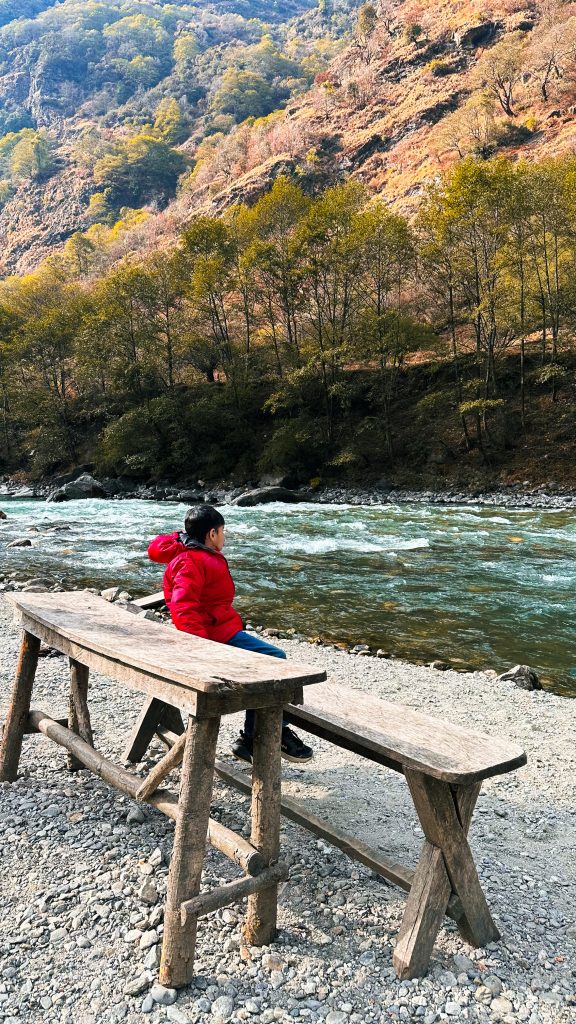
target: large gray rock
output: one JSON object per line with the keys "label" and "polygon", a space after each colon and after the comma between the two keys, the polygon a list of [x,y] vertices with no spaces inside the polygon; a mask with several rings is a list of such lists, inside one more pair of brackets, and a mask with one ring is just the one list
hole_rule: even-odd
{"label": "large gray rock", "polygon": [[497,681],[509,682],[513,682],[515,686],[529,691],[542,690],[543,688],[536,671],[526,665],[517,665],[498,676]]}
{"label": "large gray rock", "polygon": [[260,504],[275,502],[296,502],[302,500],[301,494],[287,488],[279,486],[267,486],[269,487],[258,488],[248,491],[242,494],[231,503],[242,507],[251,507]]}
{"label": "large gray rock", "polygon": [[32,547],[32,542],[27,538],[17,538],[8,544],[6,548]]}
{"label": "large gray rock", "polygon": [[54,491],[48,496],[47,501],[52,502],[60,502],[70,500],[77,500],[97,497],[98,498],[107,497],[106,491],[102,484],[89,474],[85,473],[76,479],[68,483]]}

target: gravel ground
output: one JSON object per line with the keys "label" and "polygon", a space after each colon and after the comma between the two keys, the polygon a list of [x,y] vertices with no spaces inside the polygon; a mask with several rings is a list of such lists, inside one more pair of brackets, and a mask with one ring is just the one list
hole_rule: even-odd
{"label": "gravel ground", "polygon": [[[399,983],[392,969],[393,944],[406,899],[402,893],[289,822],[283,826],[282,848],[292,872],[280,895],[280,935],[272,947],[240,949],[239,913],[234,906],[200,921],[195,983],[177,994],[155,984],[173,824],[151,809],[144,811],[86,772],[66,774],[64,751],[40,737],[26,737],[18,782],[0,785],[0,832],[2,904],[0,927],[0,1021],[4,1024],[67,1022],[74,1024],[223,1022],[324,1021],[328,1024],[357,1024],[395,1020],[547,1023],[576,1022],[576,814],[573,801],[576,702],[546,693],[529,693],[492,680],[488,674],[443,672],[291,641],[283,644],[292,656],[325,666],[335,679],[449,720],[514,738],[529,752],[528,767],[486,784],[472,825],[471,841],[489,902],[503,934],[503,941],[478,951],[466,946],[450,921],[440,933],[426,979]],[[415,861],[422,838],[402,778],[315,739],[316,760],[306,768],[284,767],[285,790],[318,812],[401,860]],[[141,699],[94,675],[90,696],[97,747],[118,760]],[[63,658],[41,659],[33,704],[61,717],[66,711],[66,665]],[[0,718],[16,661],[18,639],[6,601],[0,598]],[[212,815],[247,834],[248,802],[236,792],[217,785]],[[232,878],[234,870],[218,853],[207,853],[205,884],[213,885]],[[223,756],[239,724],[237,716],[225,722],[220,745]]]}

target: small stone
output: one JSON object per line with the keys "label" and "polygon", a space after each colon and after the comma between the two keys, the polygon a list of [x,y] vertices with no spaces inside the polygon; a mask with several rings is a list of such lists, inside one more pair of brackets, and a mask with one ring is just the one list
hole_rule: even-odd
{"label": "small stone", "polygon": [[118,585],[101,591],[100,596],[109,602],[114,602],[119,597],[121,593],[121,589]]}
{"label": "small stone", "polygon": [[334,1010],[329,1012],[325,1019],[325,1024],[346,1024],[347,1019],[347,1015],[343,1012],[339,1010]]}
{"label": "small stone", "polygon": [[40,999],[40,1005],[43,1009],[47,1010],[52,1007],[52,999],[48,996],[42,996]]}
{"label": "small stone", "polygon": [[128,812],[126,820],[128,825],[141,824],[145,822],[146,818],[144,812],[138,807],[131,807]]}
{"label": "small stone", "polygon": [[157,903],[158,899],[158,892],[154,883],[151,878],[147,877],[138,890],[138,896],[145,904],[153,905]]}
{"label": "small stone", "polygon": [[158,943],[159,938],[156,929],[151,929],[144,932],[139,941],[139,947],[141,950],[145,950]]}
{"label": "small stone", "polygon": [[191,1024],[190,1019],[183,1011],[176,1006],[169,1006],[167,1009],[166,1018],[174,1024]]}
{"label": "small stone", "polygon": [[228,1021],[234,1012],[234,1000],[229,996],[222,996],[213,1001],[211,1008],[211,1012],[216,1021]]}
{"label": "small stone", "polygon": [[145,968],[153,971],[157,968],[160,962],[160,946],[158,944],[150,947],[143,962]]}
{"label": "small stone", "polygon": [[149,971],[145,971],[136,977],[128,980],[124,987],[123,991],[125,995],[134,996],[139,995],[147,989],[152,980],[152,976]]}
{"label": "small stone", "polygon": [[496,1020],[504,1018],[513,1011],[513,1005],[507,998],[500,996],[493,1000],[490,1008],[493,1015]]}
{"label": "small stone", "polygon": [[50,941],[56,944],[61,942],[65,940],[68,936],[68,930],[65,928],[58,928],[50,933]]}
{"label": "small stone", "polygon": [[77,946],[81,949],[86,949],[91,947],[91,941],[85,935],[79,935],[76,940]]}
{"label": "small stone", "polygon": [[132,943],[140,940],[142,936],[142,930],[137,928],[128,930],[123,938],[126,943]]}
{"label": "small stone", "polygon": [[158,846],[153,852],[148,859],[148,863],[154,868],[158,867],[162,865],[164,860],[164,856],[162,851]]}
{"label": "small stone", "polygon": [[154,1002],[149,992],[144,999],[141,1006],[141,1013],[150,1013],[154,1006]]}
{"label": "small stone", "polygon": [[488,989],[492,996],[497,997],[503,992],[503,985],[500,979],[494,975],[490,975],[483,979],[484,987]]}
{"label": "small stone", "polygon": [[456,1002],[452,1001],[448,1001],[445,1006],[445,1011],[447,1015],[452,1016],[457,1016],[460,1014],[461,1008],[460,1004]]}
{"label": "small stone", "polygon": [[165,1006],[169,1006],[176,1002],[177,998],[177,991],[171,988],[167,988],[162,985],[157,983],[152,986],[150,994],[154,1002],[158,1003]]}

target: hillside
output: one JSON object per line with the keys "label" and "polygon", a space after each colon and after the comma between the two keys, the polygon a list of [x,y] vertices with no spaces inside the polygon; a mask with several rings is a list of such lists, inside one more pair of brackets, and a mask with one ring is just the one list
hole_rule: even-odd
{"label": "hillside", "polygon": [[[313,88],[291,103],[272,128],[258,123],[248,130],[242,125],[196,168],[193,190],[187,196],[190,211],[209,201],[219,210],[237,200],[258,194],[279,171],[292,170],[318,187],[350,174],[406,215],[414,214],[428,183],[467,153],[483,157],[499,154],[537,160],[573,151],[576,140],[576,4],[502,0],[488,4],[475,0],[442,0],[425,4],[402,0],[393,3],[365,4],[351,45],[332,61],[328,72],[317,75]],[[260,151],[269,149],[266,160],[259,159]]]}
{"label": "hillside", "polygon": [[307,90],[316,73],[326,66],[354,21],[348,6],[334,4],[328,21],[314,0],[223,0],[171,3],[137,0],[65,0],[56,4],[42,0],[0,1],[0,234],[5,272],[26,272],[77,229],[85,230],[96,221],[114,223],[123,207],[162,210],[175,195],[178,181],[193,166],[195,149],[206,137],[220,137],[248,116],[260,117],[282,108],[291,98]]}
{"label": "hillside", "polygon": [[[535,160],[573,150],[576,135],[576,4],[522,0],[441,0],[424,4],[406,0],[365,3],[358,16],[352,4],[288,0],[265,6],[260,0],[170,4],[132,0],[51,3],[29,0],[23,4],[0,3],[0,166],[0,229],[4,272],[27,272],[74,233],[100,221],[111,226],[125,209],[145,209],[151,238],[174,237],[193,212],[218,212],[236,202],[254,201],[280,173],[292,174],[313,193],[350,174],[407,216],[414,214],[428,183],[466,154],[520,156]],[[128,247],[143,244],[140,230]],[[21,17],[10,21],[16,6]]]}

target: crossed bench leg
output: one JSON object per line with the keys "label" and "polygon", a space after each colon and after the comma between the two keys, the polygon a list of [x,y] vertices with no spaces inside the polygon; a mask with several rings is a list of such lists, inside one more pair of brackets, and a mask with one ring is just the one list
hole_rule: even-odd
{"label": "crossed bench leg", "polygon": [[432,777],[406,768],[404,772],[426,840],[414,875],[396,944],[393,961],[398,977],[405,978],[421,976],[428,964],[435,940],[450,903],[450,913],[466,941],[475,946],[481,946],[500,937],[485,900],[466,835],[482,784],[459,787],[453,787]]}

